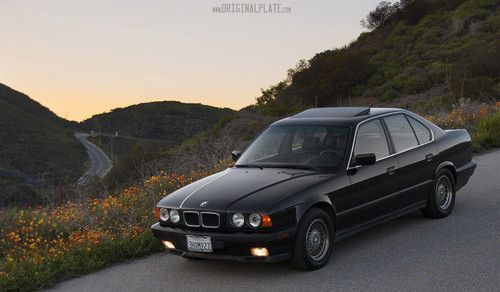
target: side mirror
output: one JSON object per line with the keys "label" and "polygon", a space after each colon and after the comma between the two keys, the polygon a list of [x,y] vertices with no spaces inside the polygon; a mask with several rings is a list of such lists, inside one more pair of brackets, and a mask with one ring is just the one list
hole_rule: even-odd
{"label": "side mirror", "polygon": [[371,153],[367,153],[369,154],[359,154],[355,156],[355,164],[358,165],[370,165],[375,164],[376,160],[376,158],[375,154]]}
{"label": "side mirror", "polygon": [[241,152],[239,151],[232,151],[231,153],[233,161],[235,161],[236,162],[241,155]]}

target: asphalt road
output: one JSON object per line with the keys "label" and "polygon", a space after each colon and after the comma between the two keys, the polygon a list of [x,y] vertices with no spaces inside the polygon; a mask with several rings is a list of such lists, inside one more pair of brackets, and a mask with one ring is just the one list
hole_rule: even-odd
{"label": "asphalt road", "polygon": [[478,164],[476,172],[467,186],[458,192],[455,209],[447,219],[426,219],[416,212],[365,231],[336,244],[333,255],[328,265],[322,269],[313,272],[297,271],[288,264],[245,264],[221,261],[191,261],[165,253],[160,253],[141,259],[110,267],[95,273],[62,283],[55,287],[56,291],[210,291],[218,290],[291,291],[301,290],[327,291],[353,291],[500,291],[500,151],[473,158]]}
{"label": "asphalt road", "polygon": [[78,181],[81,186],[89,182],[95,178],[102,178],[108,174],[111,169],[113,165],[110,159],[99,147],[87,140],[88,134],[84,133],[75,133],[75,137],[84,145],[87,151],[90,161],[90,166],[82,177],[80,177]]}

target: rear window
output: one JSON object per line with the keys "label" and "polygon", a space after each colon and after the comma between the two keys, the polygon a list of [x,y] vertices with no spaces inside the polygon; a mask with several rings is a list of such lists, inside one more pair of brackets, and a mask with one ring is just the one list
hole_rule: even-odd
{"label": "rear window", "polygon": [[413,129],[420,145],[421,144],[431,141],[431,133],[429,129],[420,122],[414,118],[410,116],[407,116],[408,119]]}
{"label": "rear window", "polygon": [[418,146],[419,144],[413,130],[405,116],[401,114],[396,115],[385,117],[384,119],[393,142],[396,152],[396,153]]}

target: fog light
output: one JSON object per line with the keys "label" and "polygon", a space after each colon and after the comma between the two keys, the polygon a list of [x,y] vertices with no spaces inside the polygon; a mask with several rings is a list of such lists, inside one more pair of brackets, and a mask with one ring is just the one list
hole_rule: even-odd
{"label": "fog light", "polygon": [[267,249],[268,248],[255,247],[257,248],[251,248],[251,253],[253,256],[262,257],[266,257],[270,254],[269,253]]}
{"label": "fog light", "polygon": [[169,241],[163,241],[163,243],[167,249],[175,249],[175,245],[173,243]]}

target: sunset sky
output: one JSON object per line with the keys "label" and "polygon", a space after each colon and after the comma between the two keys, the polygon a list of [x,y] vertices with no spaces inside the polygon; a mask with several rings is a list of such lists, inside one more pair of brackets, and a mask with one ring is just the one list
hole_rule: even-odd
{"label": "sunset sky", "polygon": [[308,59],[318,52],[344,45],[355,39],[363,29],[358,22],[381,0],[309,1],[260,1],[260,3],[278,3],[291,9],[291,13],[275,14],[225,14],[213,13],[212,9],[224,3],[240,3],[245,1],[132,1],[124,0],[38,1],[0,0],[0,82],[26,94],[48,107],[62,117],[73,120],[80,120],[114,108],[153,100],[177,100],[183,102],[192,102],[237,109],[253,103],[260,90],[284,78],[287,69],[294,66],[300,58]]}

